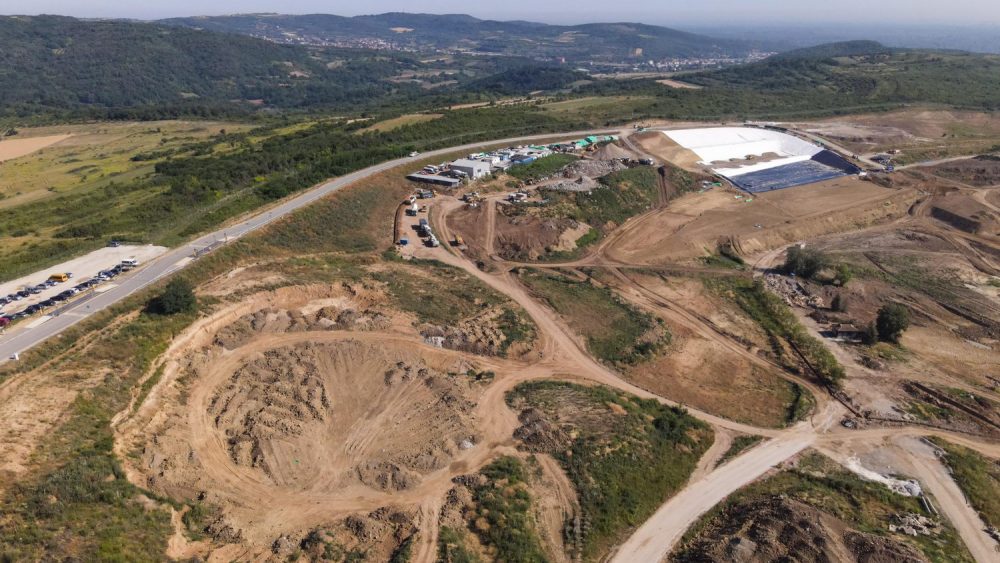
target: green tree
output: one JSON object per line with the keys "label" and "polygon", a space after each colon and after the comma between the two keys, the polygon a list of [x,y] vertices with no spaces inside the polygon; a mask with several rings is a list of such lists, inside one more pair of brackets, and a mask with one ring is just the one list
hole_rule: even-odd
{"label": "green tree", "polygon": [[850,282],[853,277],[853,272],[847,264],[838,264],[836,268],[836,277],[835,281],[838,285],[842,286],[846,286]]}
{"label": "green tree", "polygon": [[189,312],[195,310],[197,306],[197,299],[189,282],[180,278],[175,278],[170,281],[165,288],[162,294],[150,301],[148,308],[151,312],[167,315],[171,315],[184,312]]}
{"label": "green tree", "polygon": [[786,258],[783,269],[786,274],[793,274],[807,278],[811,278],[829,266],[829,260],[824,254],[817,250],[812,249],[799,246],[792,246],[787,249],[786,254]]}
{"label": "green tree", "polygon": [[905,330],[909,327],[910,321],[909,310],[901,304],[897,303],[891,303],[884,306],[879,310],[875,324],[879,339],[894,343],[898,343],[900,338]]}

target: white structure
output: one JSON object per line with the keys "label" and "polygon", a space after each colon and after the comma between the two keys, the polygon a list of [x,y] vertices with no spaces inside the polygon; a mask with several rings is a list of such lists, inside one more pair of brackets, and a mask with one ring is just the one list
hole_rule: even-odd
{"label": "white structure", "polygon": [[[714,172],[727,177],[731,177],[809,160],[824,149],[821,147],[788,134],[766,129],[734,127],[711,128],[665,131],[666,136],[681,146],[694,152],[704,165],[712,165]],[[748,156],[760,157],[766,154],[773,154],[778,156],[765,162],[742,166],[728,167],[724,164],[732,160],[744,160]]]}
{"label": "white structure", "polygon": [[476,180],[484,177],[488,175],[492,172],[492,167],[488,162],[466,159],[461,159],[453,162],[450,166],[452,170],[465,173],[470,180]]}

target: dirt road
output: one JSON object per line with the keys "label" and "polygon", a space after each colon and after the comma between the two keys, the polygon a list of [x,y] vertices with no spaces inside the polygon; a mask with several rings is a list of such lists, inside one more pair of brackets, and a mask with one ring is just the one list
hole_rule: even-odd
{"label": "dirt road", "polygon": [[807,429],[785,433],[781,436],[752,449],[699,480],[692,483],[664,504],[624,543],[616,551],[610,561],[621,563],[650,562],[660,562],[670,551],[688,528],[703,514],[734,492],[763,475],[774,466],[804,450],[814,442],[815,438]]}

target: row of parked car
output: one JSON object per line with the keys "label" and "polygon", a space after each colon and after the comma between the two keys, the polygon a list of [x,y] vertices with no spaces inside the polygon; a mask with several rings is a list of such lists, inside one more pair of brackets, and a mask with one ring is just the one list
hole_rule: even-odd
{"label": "row of parked car", "polygon": [[[135,267],[137,263],[133,260],[126,260],[110,269],[101,271],[93,278],[79,283],[71,288],[43,301],[31,305],[15,313],[0,315],[0,327],[4,327],[15,320],[29,316],[48,308],[52,307],[69,299],[80,292],[112,279],[121,274]],[[35,285],[10,295],[0,298],[0,307],[9,303],[17,301],[60,283],[54,274],[49,280],[42,284]],[[66,281],[73,276],[68,273],[57,276],[65,276]]]}

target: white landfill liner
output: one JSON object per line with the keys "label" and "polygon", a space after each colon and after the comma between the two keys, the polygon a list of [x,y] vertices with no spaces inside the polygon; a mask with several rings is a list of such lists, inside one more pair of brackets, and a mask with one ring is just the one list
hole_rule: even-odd
{"label": "white landfill liner", "polygon": [[824,149],[819,146],[785,133],[765,129],[738,127],[718,127],[710,128],[664,131],[666,136],[681,146],[694,152],[705,165],[728,162],[733,159],[743,160],[750,155],[757,157],[772,153],[780,157],[769,161],[735,168],[726,168],[722,166],[713,166],[716,172],[728,177],[777,167],[810,159]]}

